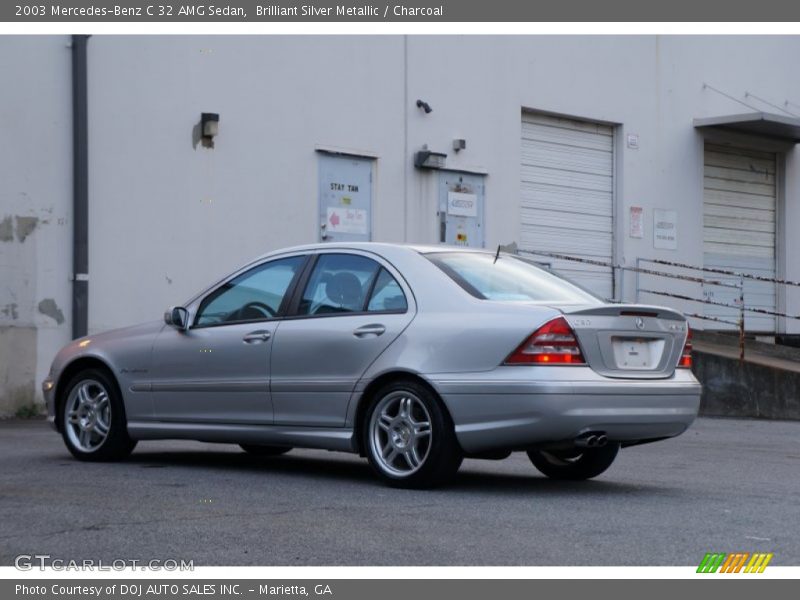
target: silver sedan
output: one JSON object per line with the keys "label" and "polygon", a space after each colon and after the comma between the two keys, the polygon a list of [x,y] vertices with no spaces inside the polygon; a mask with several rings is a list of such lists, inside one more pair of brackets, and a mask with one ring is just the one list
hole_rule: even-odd
{"label": "silver sedan", "polygon": [[453,477],[464,457],[499,459],[524,450],[538,470],[553,478],[588,479],[609,468],[619,449],[676,436],[685,431],[697,415],[701,388],[691,372],[690,330],[684,316],[664,307],[606,303],[552,273],[515,256],[457,247],[355,243],[310,245],[273,252],[254,261],[164,314],[164,320],[97,334],[73,341],[59,352],[43,385],[51,422],[75,457],[82,460],[114,460],[129,455],[138,441],[175,438],[238,444],[247,452],[262,456],[278,456],[297,446],[360,453],[386,483],[406,487],[430,487]]}

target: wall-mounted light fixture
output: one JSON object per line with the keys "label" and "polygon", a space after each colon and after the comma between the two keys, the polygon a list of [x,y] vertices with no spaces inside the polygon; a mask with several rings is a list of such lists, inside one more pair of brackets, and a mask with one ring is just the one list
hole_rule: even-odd
{"label": "wall-mounted light fixture", "polygon": [[420,99],[419,98],[416,102],[416,106],[421,109],[427,114],[431,113],[433,110],[431,106],[426,102]]}
{"label": "wall-mounted light fixture", "polygon": [[211,141],[219,132],[219,113],[201,113],[201,136]]}
{"label": "wall-mounted light fixture", "polygon": [[466,147],[466,140],[464,139],[454,139],[452,143],[453,150],[457,153],[458,152],[465,149]]}
{"label": "wall-mounted light fixture", "polygon": [[445,167],[445,161],[447,154],[424,149],[415,153],[414,163],[417,168],[426,169],[441,169]]}

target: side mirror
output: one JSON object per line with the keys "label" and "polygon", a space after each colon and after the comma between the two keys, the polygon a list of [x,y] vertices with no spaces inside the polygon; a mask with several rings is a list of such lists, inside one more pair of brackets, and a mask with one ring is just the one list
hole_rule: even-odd
{"label": "side mirror", "polygon": [[172,307],[165,312],[164,317],[165,323],[174,327],[182,331],[186,331],[189,327],[189,314],[187,309],[181,306],[175,306],[177,307]]}

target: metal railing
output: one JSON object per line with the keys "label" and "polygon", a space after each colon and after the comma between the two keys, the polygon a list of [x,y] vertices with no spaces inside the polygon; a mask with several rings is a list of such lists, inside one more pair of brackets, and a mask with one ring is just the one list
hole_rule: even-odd
{"label": "metal railing", "polygon": [[[779,285],[800,287],[800,282],[777,278],[772,278],[746,273],[711,267],[700,267],[683,263],[658,259],[637,258],[635,267],[615,264],[611,262],[540,250],[521,250],[516,251],[520,255],[545,256],[552,259],[568,261],[611,269],[612,273],[636,272],[636,299],[638,303],[640,294],[649,294],[689,302],[734,309],[739,317],[735,321],[715,316],[681,311],[685,316],[737,327],[739,340],[739,358],[744,360],[745,348],[745,314],[749,313],[791,319],[800,320],[800,316],[756,307],[748,307],[745,303],[745,280],[752,280]],[[667,291],[643,288],[640,279],[641,274],[700,284],[705,286],[735,289],[738,293],[734,304]],[[655,265],[659,267],[678,268],[696,274],[674,273],[641,265]],[[696,273],[706,273],[739,279],[734,282],[702,276]]]}

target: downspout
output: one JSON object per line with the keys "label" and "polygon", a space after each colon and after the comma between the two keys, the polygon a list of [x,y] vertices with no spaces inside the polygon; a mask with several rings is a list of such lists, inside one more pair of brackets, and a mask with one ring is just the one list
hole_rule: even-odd
{"label": "downspout", "polygon": [[88,35],[73,35],[71,47],[72,51],[72,99],[73,121],[73,276],[72,299],[72,335],[73,339],[87,335],[88,331],[88,112],[87,53]]}
{"label": "downspout", "polygon": [[411,159],[409,155],[408,134],[409,123],[408,118],[409,105],[408,86],[408,35],[403,35],[403,62],[404,82],[403,97],[404,133],[403,162],[404,166],[403,181],[404,224],[403,235],[403,242],[408,243],[409,217],[409,201],[408,197],[409,173],[409,163]]}

